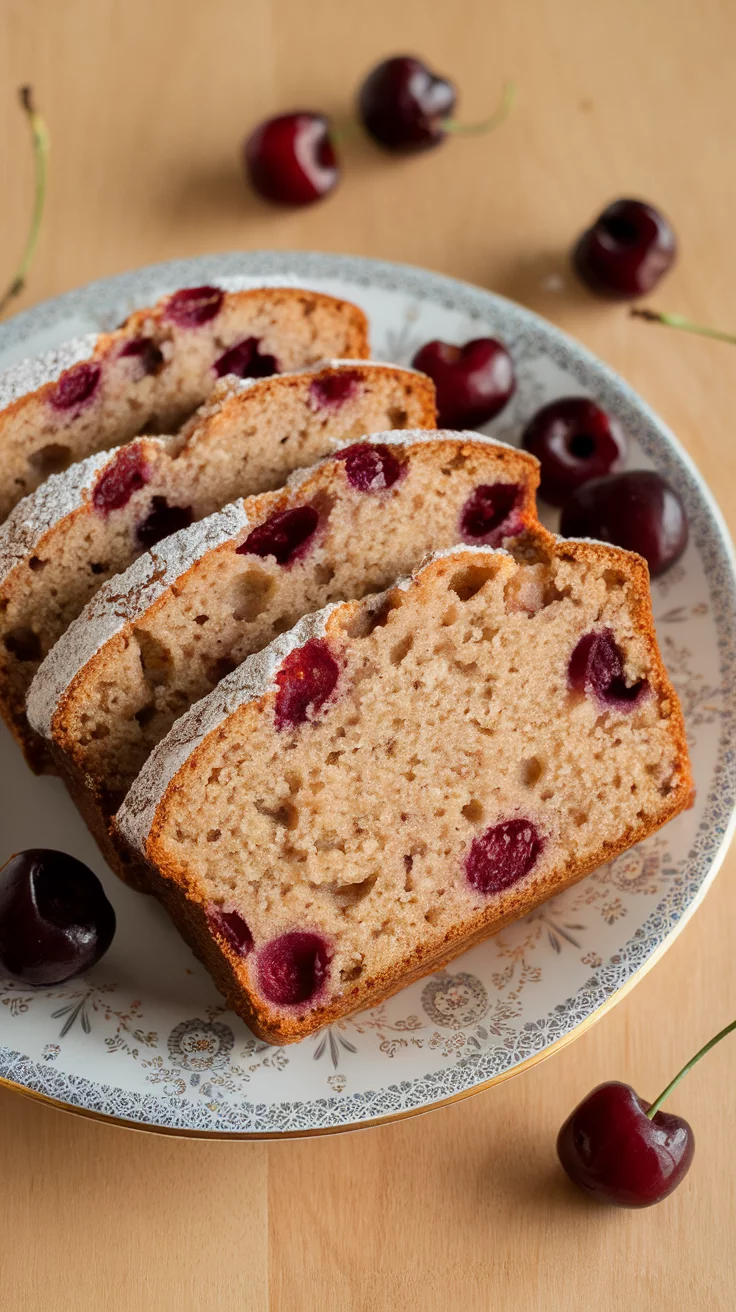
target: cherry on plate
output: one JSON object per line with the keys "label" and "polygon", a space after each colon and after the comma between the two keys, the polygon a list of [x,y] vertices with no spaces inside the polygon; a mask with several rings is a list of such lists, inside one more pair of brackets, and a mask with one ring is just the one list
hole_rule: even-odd
{"label": "cherry on plate", "polygon": [[359,91],[358,106],[360,118],[371,137],[382,147],[393,152],[418,152],[440,145],[446,134],[444,125],[454,112],[457,96],[456,88],[450,80],[432,73],[423,61],[411,56],[396,56],[380,62],[366,78]]}
{"label": "cherry on plate", "polygon": [[600,294],[629,300],[650,292],[674,263],[677,251],[676,237],[667,219],[654,207],[642,201],[630,199],[620,199],[607,206],[589,228],[583,232],[574,249],[572,259],[577,274],[590,289]]}
{"label": "cherry on plate", "polygon": [[540,409],[527,425],[522,438],[522,445],[539,459],[541,467],[540,495],[553,505],[562,505],[576,489],[586,482],[623,468],[627,454],[628,438],[620,423],[589,399],[581,397],[570,397],[554,401]]}
{"label": "cherry on plate", "polygon": [[591,538],[610,543],[640,554],[647,561],[652,578],[660,576],[680,558],[688,543],[688,520],[682,501],[673,487],[657,471],[631,470],[595,479],[579,487],[573,494],[563,509],[560,531],[564,537]]}
{"label": "cherry on plate", "polygon": [[116,927],[115,913],[98,879],[88,867],[68,854],[48,849],[30,849],[13,855],[0,870],[0,968],[24,983],[34,985],[54,985],[85,971],[98,962],[110,946]]}
{"label": "cherry on plate", "polygon": [[515,391],[516,384],[513,362],[503,343],[492,338],[478,338],[458,347],[435,339],[424,345],[414,356],[413,366],[428,375],[435,383],[439,426],[450,429],[475,428],[489,421],[503,409]]}
{"label": "cherry on plate", "polygon": [[265,198],[276,203],[291,206],[303,206],[321,199],[334,189],[339,180],[340,171],[330,133],[329,121],[324,115],[309,111],[294,111],[265,120],[248,137],[244,146],[244,161],[246,173],[254,189]]}

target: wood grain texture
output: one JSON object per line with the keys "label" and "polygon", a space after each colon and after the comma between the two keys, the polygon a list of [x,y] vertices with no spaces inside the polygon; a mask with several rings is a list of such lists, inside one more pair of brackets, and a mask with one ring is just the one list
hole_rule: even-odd
{"label": "wood grain texture", "polygon": [[[54,136],[50,199],[42,244],[23,305],[94,278],[153,261],[219,250],[262,247],[334,250],[410,261],[481,283],[519,299],[574,333],[624,375],[678,432],[736,525],[736,350],[631,321],[623,308],[595,301],[573,286],[564,263],[571,240],[607,199],[626,193],[653,199],[672,217],[681,242],[681,262],[653,301],[714,325],[736,327],[734,0],[597,0],[458,0],[453,4],[381,0],[363,6],[339,0],[0,0],[0,182],[3,197],[2,262],[8,273],[25,232],[32,175],[25,126],[15,105],[14,87],[32,81]],[[666,1204],[639,1215],[598,1210],[577,1197],[554,1165],[555,1130],[575,1102],[600,1079],[619,1076],[652,1097],[691,1051],[736,1013],[736,957],[733,951],[736,859],[731,855],[706,902],[663,961],[612,1014],[555,1059],[486,1094],[406,1123],[346,1136],[279,1145],[209,1144],[134,1134],[59,1113],[15,1095],[0,1094],[0,1172],[4,1209],[0,1238],[3,1306],[35,1312],[165,1312],[193,1308],[223,1312],[376,1312],[413,1306],[425,1312],[557,1312],[734,1308],[734,1150],[723,1131],[736,1121],[736,1045],[724,1045],[692,1074],[673,1102],[695,1125],[699,1148],[688,1181]],[[257,118],[295,104],[316,105],[345,118],[360,75],[382,54],[416,49],[460,79],[465,116],[482,116],[509,74],[520,84],[519,105],[504,130],[489,140],[455,140],[436,153],[407,161],[388,160],[357,139],[345,144],[345,183],[326,203],[300,213],[275,212],[244,192],[238,165],[238,140]],[[565,274],[564,291],[549,290],[552,273]]]}

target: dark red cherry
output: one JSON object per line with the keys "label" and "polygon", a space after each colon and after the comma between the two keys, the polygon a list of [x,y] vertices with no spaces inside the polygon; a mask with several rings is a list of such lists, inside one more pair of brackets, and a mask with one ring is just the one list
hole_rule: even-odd
{"label": "dark red cherry", "polygon": [[610,543],[640,554],[647,561],[652,578],[660,576],[678,560],[685,550],[688,540],[688,521],[684,506],[676,490],[656,471],[632,470],[596,479],[578,488],[563,509],[560,531],[563,536],[591,538]]}
{"label": "dark red cherry", "polygon": [[675,261],[677,248],[675,234],[665,217],[651,205],[638,200],[622,199],[608,205],[579,239],[573,253],[573,263],[577,273],[590,289],[600,294],[626,299],[633,298],[650,292]]}
{"label": "dark red cherry", "polygon": [[511,536],[521,529],[521,516],[516,512],[522,498],[522,490],[519,485],[510,483],[497,483],[490,485],[479,485],[471,494],[463,506],[460,516],[460,530],[463,540],[478,545],[496,546],[506,537]]}
{"label": "dark red cherry", "polygon": [[154,496],[152,500],[152,508],[148,515],[136,528],[136,537],[144,548],[149,549],[170,535],[190,526],[193,520],[193,509],[189,506],[170,506],[164,496]]}
{"label": "dark red cherry", "polygon": [[383,61],[374,68],[362,84],[358,100],[359,115],[367,131],[379,145],[393,152],[417,152],[439,145],[446,135],[444,123],[454,113],[457,97],[456,87],[448,79],[434,75],[421,60],[411,56],[397,56]]}
{"label": "dark red cherry", "polygon": [[111,945],[116,925],[115,913],[98,879],[88,867],[68,854],[47,849],[31,849],[13,855],[0,871],[0,968],[29,985],[55,985],[86,970],[97,963]]}
{"label": "dark red cherry", "polygon": [[362,380],[357,371],[343,370],[314,379],[310,386],[309,393],[312,409],[337,409],[355,396]]}
{"label": "dark red cherry", "polygon": [[165,362],[164,354],[152,338],[138,337],[128,341],[120,352],[120,358],[135,358],[139,360],[143,375],[155,375],[159,373]]}
{"label": "dark red cherry", "polygon": [[309,204],[327,195],[338,183],[340,171],[330,135],[329,121],[324,115],[307,111],[297,111],[276,116],[261,123],[245,141],[244,158],[246,173],[254,189],[266,199],[283,205],[298,206]]}
{"label": "dark red cherry", "polygon": [[219,314],[224,298],[224,293],[220,288],[205,285],[197,287],[182,289],[173,294],[169,299],[163,316],[182,328],[197,328],[211,321]]}
{"label": "dark red cherry", "polygon": [[64,371],[47,397],[54,408],[60,411],[80,408],[91,401],[98,387],[101,376],[101,366],[95,363],[83,362]]}
{"label": "dark red cherry", "polygon": [[105,515],[126,505],[134,493],[142,488],[150,479],[151,471],[139,446],[134,444],[121,449],[113,462],[103,470],[97,480],[92,495],[92,502],[95,509]]}
{"label": "dark red cherry", "polygon": [[540,409],[527,425],[522,438],[522,445],[539,459],[541,467],[540,495],[553,505],[562,505],[577,488],[590,480],[623,468],[628,450],[628,437],[620,423],[589,399],[581,397],[569,397],[554,401]]}
{"label": "dark red cherry", "polygon": [[292,652],[284,659],[276,676],[278,690],[275,706],[275,720],[277,728],[297,727],[312,718],[331,696],[336,686],[339,675],[339,665],[324,641],[311,639],[301,648]]}
{"label": "dark red cherry", "polygon": [[258,954],[257,974],[259,991],[266,1000],[278,1006],[294,1006],[314,1000],[323,988],[329,972],[330,955],[327,943],[316,933],[304,931],[290,931],[269,942]]}
{"label": "dark red cherry", "polygon": [[306,505],[275,513],[251,531],[245,540],[236,550],[236,554],[254,554],[261,557],[274,556],[280,565],[290,564],[305,552],[318,526],[319,514],[313,506]]}
{"label": "dark red cherry", "polygon": [[492,826],[473,840],[465,862],[465,872],[470,885],[478,892],[486,896],[503,892],[524,878],[533,868],[544,846],[544,841],[533,822],[524,818],[516,818]]}
{"label": "dark red cherry", "polygon": [[428,375],[435,382],[439,426],[450,429],[475,428],[489,421],[503,409],[515,391],[516,384],[512,359],[502,343],[492,338],[480,338],[468,342],[461,347],[434,340],[422,347],[413,358],[413,366]]}
{"label": "dark red cherry", "polygon": [[278,362],[274,356],[267,354],[261,354],[259,349],[260,343],[258,338],[250,337],[228,349],[214,363],[213,367],[218,377],[233,375],[243,379],[266,377],[279,372]]}
{"label": "dark red cherry", "polygon": [[361,492],[372,493],[383,491],[392,486],[400,476],[402,468],[400,462],[385,444],[357,443],[336,452],[335,458],[344,462],[346,475],[351,485]]}
{"label": "dark red cherry", "polygon": [[651,1105],[640,1098],[629,1085],[613,1081],[597,1086],[574,1110],[560,1129],[557,1142],[559,1160],[571,1180],[592,1197],[602,1202],[630,1208],[647,1207],[662,1200],[677,1187],[689,1170],[694,1155],[694,1135],[689,1123],[679,1116],[657,1111],[651,1120],[645,1115]]}
{"label": "dark red cherry", "polygon": [[630,685],[625,682],[623,656],[610,629],[604,629],[583,635],[573,650],[568,666],[568,685],[572,691],[592,696],[606,709],[629,711],[638,705],[649,689],[648,680],[640,680]]}
{"label": "dark red cherry", "polygon": [[227,911],[213,904],[207,908],[206,914],[208,922],[213,933],[217,936],[221,936],[233,950],[241,957],[246,957],[253,948],[254,943],[252,934],[247,924],[238,911],[232,910]]}

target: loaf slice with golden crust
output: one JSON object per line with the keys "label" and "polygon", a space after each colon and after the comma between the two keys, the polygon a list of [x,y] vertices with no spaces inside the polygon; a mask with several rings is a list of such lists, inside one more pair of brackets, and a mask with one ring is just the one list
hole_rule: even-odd
{"label": "loaf slice with golden crust", "polygon": [[656,647],[645,562],[614,547],[553,539],[540,533],[535,563],[522,563],[507,552],[457,546],[384,595],[326,608],[250,658],[180,720],[151,755],[117,815],[118,830],[151,864],[160,898],[234,1010],[268,1043],[290,1043],[355,1011],[378,1004],[406,984],[436,969],[651,833],[689,804],[692,786],[681,711]]}
{"label": "loaf slice with golden crust", "polygon": [[301,288],[269,287],[230,292],[215,286],[182,289],[131,315],[118,330],[72,343],[46,356],[23,362],[0,377],[0,521],[16,503],[51,475],[88,455],[121,444],[142,433],[170,433],[207,398],[220,376],[259,377],[316,363],[326,358],[367,358],[370,354],[365,314],[354,304]]}
{"label": "loaf slice with golden crust", "polygon": [[25,710],[26,694],[43,657],[102,584],[167,535],[241,497],[279,486],[294,468],[311,463],[349,438],[390,427],[431,428],[436,420],[433,383],[417,371],[365,361],[331,361],[320,368],[255,380],[223,379],[177,437],[139,438],[116,450],[91,456],[50,479],[17,506],[0,529],[0,712],[36,771],[51,770],[52,762],[44,740],[29,728]]}

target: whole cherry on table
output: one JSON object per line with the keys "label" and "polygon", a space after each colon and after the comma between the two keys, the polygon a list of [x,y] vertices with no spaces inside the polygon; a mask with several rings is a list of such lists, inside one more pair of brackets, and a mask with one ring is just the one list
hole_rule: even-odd
{"label": "whole cherry on table", "polygon": [[572,254],[573,267],[583,282],[595,293],[615,298],[630,299],[650,292],[673,264],[678,251],[674,231],[665,216],[653,206],[643,201],[624,198],[609,204],[577,241]]}

